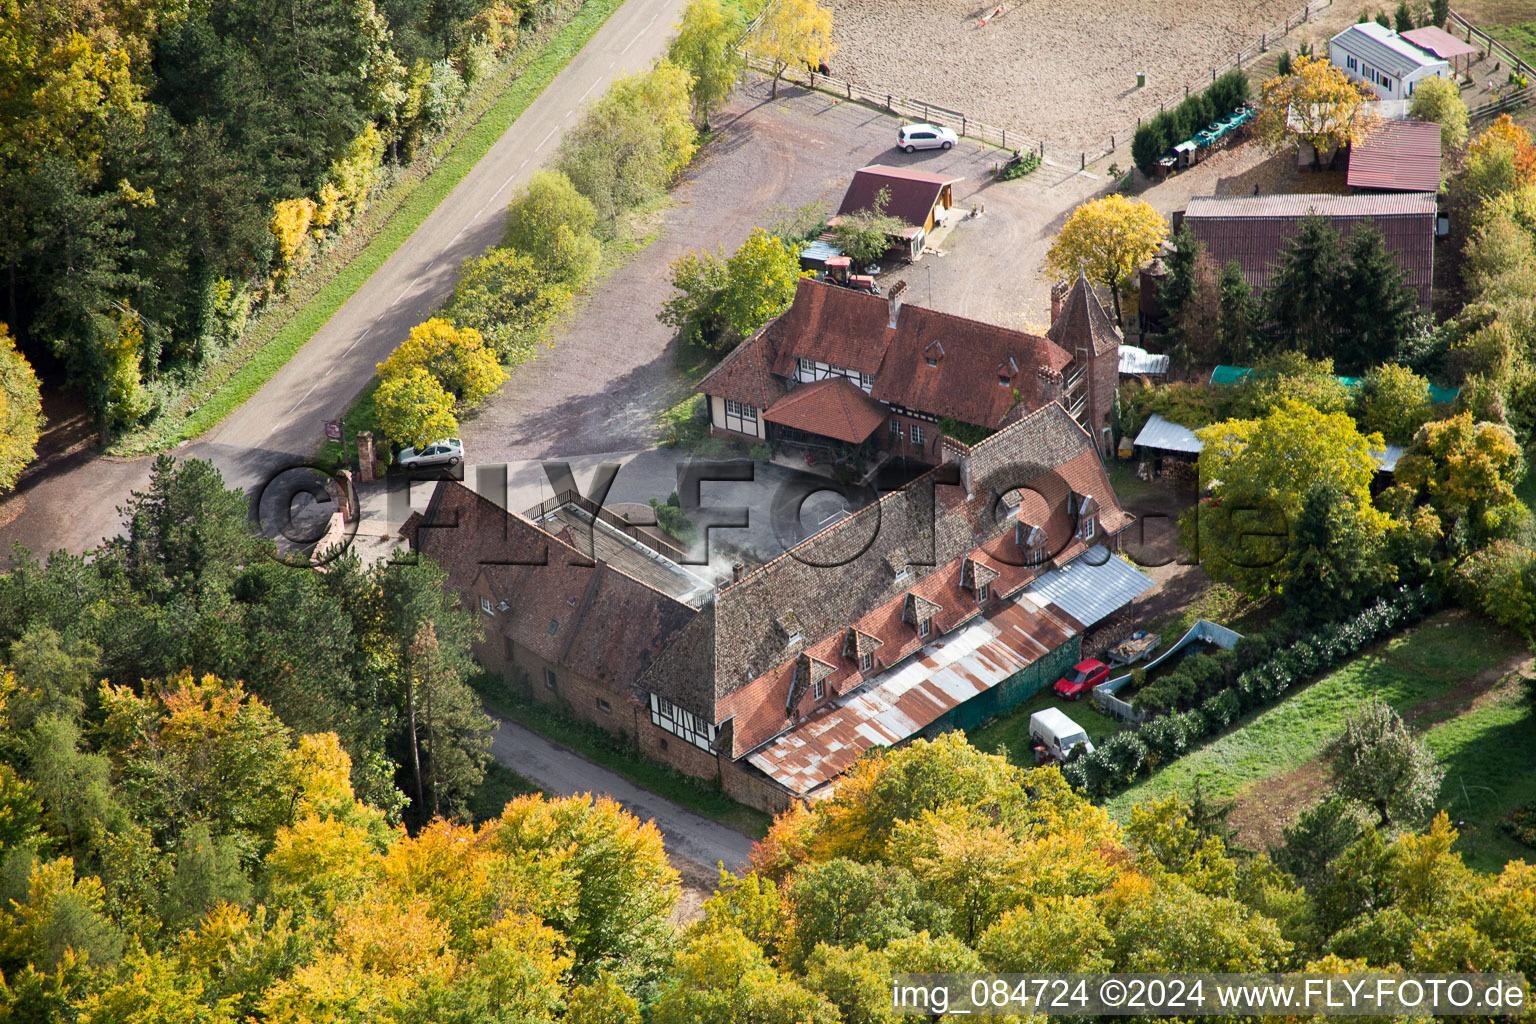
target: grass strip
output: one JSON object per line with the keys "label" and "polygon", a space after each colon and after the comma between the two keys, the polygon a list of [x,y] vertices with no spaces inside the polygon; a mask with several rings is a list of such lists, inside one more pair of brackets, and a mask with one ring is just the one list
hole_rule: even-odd
{"label": "grass strip", "polygon": [[501,680],[483,676],[475,684],[487,706],[499,714],[609,770],[631,782],[686,809],[760,840],[773,822],[769,815],[739,803],[704,781],[685,775],[669,766],[648,759],[623,740],[590,723],[579,720],[559,708],[543,702],[523,700],[507,692]]}
{"label": "grass strip", "polygon": [[[217,424],[270,380],[393,254],[577,54],[624,0],[586,0],[580,11],[561,27],[523,68],[511,84],[451,148],[441,162],[402,199],[368,244],[310,299],[294,311],[279,329],[168,435],[152,429],[120,442],[113,454],[141,454],[196,437]],[[148,445],[135,444],[135,439],[150,441]]]}
{"label": "grass strip", "polygon": [[[1412,629],[1360,655],[1325,676],[1246,718],[1241,724],[1192,751],[1104,803],[1111,815],[1126,821],[1133,805],[1171,796],[1188,799],[1199,781],[1208,797],[1231,799],[1322,756],[1326,745],[1342,731],[1344,719],[1372,698],[1381,699],[1424,729],[1432,747],[1451,747],[1479,716],[1467,717],[1475,708],[1453,698],[1459,687],[1516,654],[1521,646],[1512,635],[1463,611],[1441,612]],[[1503,778],[1529,784],[1536,772],[1516,772],[1511,764],[1494,773]],[[1529,738],[1528,733],[1497,748],[1512,747]],[[1512,804],[1501,799],[1496,804],[1506,811]]]}

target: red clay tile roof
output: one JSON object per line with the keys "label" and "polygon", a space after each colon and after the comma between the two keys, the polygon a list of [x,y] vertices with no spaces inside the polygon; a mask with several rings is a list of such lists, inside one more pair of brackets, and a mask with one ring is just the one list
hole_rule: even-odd
{"label": "red clay tile roof", "polygon": [[[1016,405],[1030,412],[1054,399],[1044,395],[1037,371],[1042,365],[1058,372],[1070,364],[1073,358],[1058,345],[1045,338],[948,314],[924,307],[905,305],[900,310],[898,321],[873,388],[872,397],[890,404],[993,429],[1003,427]],[[936,366],[928,366],[929,346],[937,340],[943,349]],[[1002,374],[1010,377],[1007,385],[1000,384]]]}
{"label": "red clay tile roof", "polygon": [[799,795],[811,794],[849,769],[864,752],[877,745],[892,746],[911,737],[950,710],[1060,647],[1081,628],[1053,607],[1013,601],[996,608],[974,627],[987,639],[973,647],[978,634],[969,634],[963,647],[931,648],[920,654],[909,672],[899,673],[840,702],[823,704],[795,725],[791,733],[755,752],[750,762]]}
{"label": "red clay tile roof", "polygon": [[[755,349],[728,358],[699,384],[697,391],[759,404],[744,395],[769,393],[758,368],[773,350],[772,375],[793,379],[799,357],[876,376],[871,398],[891,405],[996,429],[1054,399],[1043,390],[1037,371],[1042,367],[1059,372],[1072,362],[1072,356],[1049,339],[913,305],[900,305],[895,329],[890,328],[890,301],[884,298],[802,278],[790,309],[765,328]],[[1101,307],[1094,320],[1085,306],[1082,325],[1097,341],[1108,326]],[[938,366],[927,366],[928,356],[940,355]],[[1009,375],[1009,385],[999,385],[1000,374]]]}
{"label": "red clay tile roof", "polygon": [[797,386],[764,413],[764,420],[852,444],[861,444],[889,418],[886,409],[867,395],[859,386],[842,377],[835,377]]}
{"label": "red clay tile roof", "polygon": [[470,607],[479,608],[478,596],[490,597],[494,605],[505,602],[509,607],[483,619],[491,644],[498,632],[548,661],[622,693],[631,690],[637,678],[698,612],[599,559],[593,564],[575,547],[561,541],[520,515],[505,510],[455,481],[440,482],[416,534],[415,549],[441,564],[448,573],[447,588],[462,595]]}
{"label": "red clay tile roof", "polygon": [[1381,193],[1346,195],[1303,194],[1244,197],[1196,197],[1190,201],[1185,217],[1198,241],[1204,244],[1218,267],[1236,259],[1248,283],[1256,289],[1266,289],[1288,243],[1298,229],[1300,221],[1311,212],[1324,218],[1346,237],[1359,222],[1374,221],[1407,273],[1407,283],[1418,292],[1421,306],[1429,307],[1433,276],[1436,199],[1435,193]]}
{"label": "red clay tile roof", "polygon": [[784,382],[772,374],[772,343],[763,329],[744,341],[721,361],[695,390],[699,392],[747,404],[760,409],[767,409],[788,392]]}
{"label": "red clay tile roof", "polygon": [[1366,139],[1351,148],[1347,181],[1351,188],[1420,192],[1437,192],[1441,181],[1441,129],[1437,123],[1409,120],[1387,120],[1381,122]]}
{"label": "red clay tile roof", "polygon": [[945,187],[965,180],[959,177],[945,177],[914,170],[883,165],[871,165],[856,172],[837,212],[839,216],[873,209],[879,191],[884,187],[890,191],[884,212],[914,227],[925,227],[929,216]]}
{"label": "red clay tile roof", "polygon": [[856,371],[872,374],[879,370],[889,339],[889,304],[887,299],[802,277],[798,283],[795,297],[789,309],[766,328],[775,345],[776,357],[772,367],[774,373],[786,378],[794,377],[797,357],[811,358]]}

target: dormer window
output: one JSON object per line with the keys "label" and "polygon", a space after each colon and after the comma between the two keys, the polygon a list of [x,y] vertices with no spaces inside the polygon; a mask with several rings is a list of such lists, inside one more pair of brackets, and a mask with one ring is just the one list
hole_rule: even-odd
{"label": "dormer window", "polygon": [[490,598],[483,596],[480,600],[480,607],[482,612],[487,615],[494,615],[495,608]]}
{"label": "dormer window", "polygon": [[825,689],[824,682],[818,680],[813,683],[812,689],[813,699],[817,702],[823,701],[825,694]]}
{"label": "dormer window", "polygon": [[866,673],[872,671],[872,653],[864,653],[860,659],[861,670]]}
{"label": "dormer window", "polygon": [[1082,520],[1079,536],[1085,541],[1093,539],[1096,533],[1096,521],[1091,517]]}
{"label": "dormer window", "polygon": [[919,623],[918,635],[922,639],[928,638],[932,630],[932,618],[922,618]]}
{"label": "dormer window", "polygon": [[925,362],[928,367],[937,367],[944,355],[944,351],[942,345],[938,340],[934,340],[927,345],[924,350]]}
{"label": "dormer window", "polygon": [[1002,387],[1008,387],[1012,380],[1005,374],[998,374],[998,385]]}
{"label": "dormer window", "polygon": [[925,362],[928,367],[938,367],[938,358],[931,355],[926,357]]}
{"label": "dormer window", "polygon": [[986,602],[989,598],[990,589],[988,583],[979,583],[976,588],[976,596],[978,604]]}

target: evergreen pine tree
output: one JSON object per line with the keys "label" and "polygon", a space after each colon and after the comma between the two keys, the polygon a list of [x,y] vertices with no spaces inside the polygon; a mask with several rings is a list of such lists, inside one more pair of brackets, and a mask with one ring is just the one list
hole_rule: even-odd
{"label": "evergreen pine tree", "polygon": [[1332,306],[1346,257],[1338,232],[1321,217],[1309,215],[1301,221],[1297,232],[1282,255],[1266,296],[1268,313],[1279,347],[1299,350],[1314,358],[1332,357],[1335,332]]}
{"label": "evergreen pine tree", "polygon": [[1257,340],[1262,321],[1262,310],[1259,302],[1237,263],[1234,259],[1222,269],[1219,286],[1221,300],[1217,326],[1217,349],[1220,360],[1236,365],[1250,365],[1257,354]]}
{"label": "evergreen pine tree", "polygon": [[1362,523],[1356,503],[1339,484],[1329,480],[1316,483],[1307,493],[1291,530],[1291,541],[1285,559],[1282,596],[1287,609],[1303,624],[1331,620],[1353,612],[1375,593],[1381,581],[1380,536]]}
{"label": "evergreen pine tree", "polygon": [[1415,27],[1413,16],[1406,0],[1401,0],[1395,12],[1395,27],[1397,32],[1401,33],[1412,31]]}
{"label": "evergreen pine tree", "polygon": [[1407,284],[1405,271],[1375,225],[1367,222],[1356,227],[1345,245],[1346,264],[1335,280],[1333,300],[1330,305],[1338,331],[1335,359],[1340,369],[1348,373],[1358,372],[1367,366],[1394,361],[1412,337],[1417,312],[1417,296]]}
{"label": "evergreen pine tree", "polygon": [[1196,239],[1189,224],[1186,220],[1172,236],[1173,251],[1164,258],[1167,274],[1158,292],[1159,303],[1169,324],[1177,323],[1183,305],[1195,290],[1195,264],[1200,254],[1206,250]]}

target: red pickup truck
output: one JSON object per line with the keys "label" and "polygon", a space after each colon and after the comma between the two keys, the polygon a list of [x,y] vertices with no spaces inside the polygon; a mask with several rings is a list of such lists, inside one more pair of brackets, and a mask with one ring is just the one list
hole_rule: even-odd
{"label": "red pickup truck", "polygon": [[1065,676],[1058,680],[1054,685],[1054,689],[1059,695],[1068,700],[1077,700],[1097,686],[1108,679],[1109,666],[1095,659],[1089,659],[1080,662]]}

